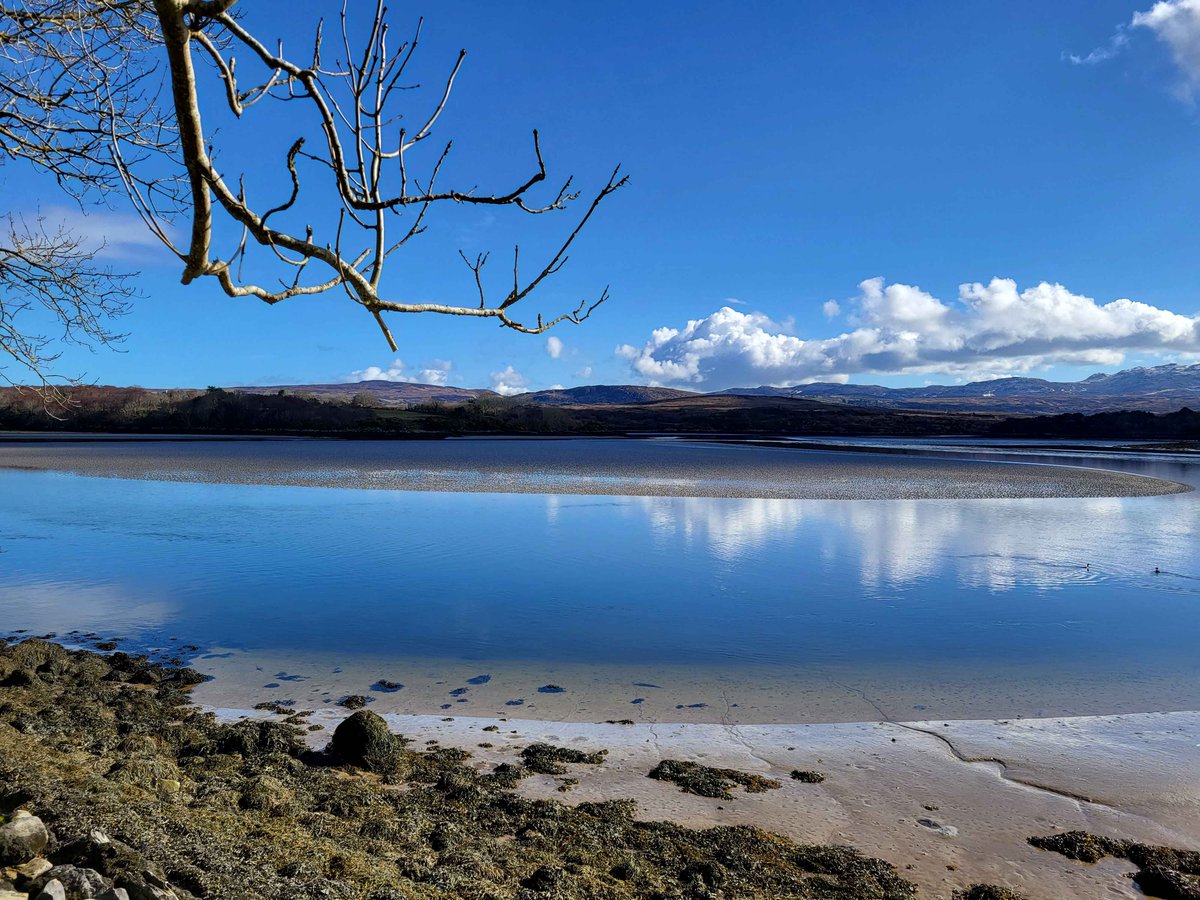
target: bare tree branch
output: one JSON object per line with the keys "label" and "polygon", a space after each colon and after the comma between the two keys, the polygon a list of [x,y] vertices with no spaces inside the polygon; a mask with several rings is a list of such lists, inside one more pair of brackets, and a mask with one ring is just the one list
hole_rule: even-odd
{"label": "bare tree branch", "polygon": [[[56,385],[75,383],[73,379],[52,375],[48,369],[60,354],[55,348],[65,342],[85,346],[118,344],[125,336],[112,330],[109,323],[125,313],[133,293],[131,276],[118,275],[95,261],[99,248],[86,245],[83,239],[40,218],[33,223],[11,215],[3,220],[0,235],[0,350],[37,378],[50,399],[57,399]],[[15,384],[1,367],[0,379]]]}
{"label": "bare tree branch", "polygon": [[[565,209],[579,197],[568,178],[547,204],[529,201],[530,192],[548,177],[538,132],[533,132],[534,171],[515,188],[499,193],[437,188],[438,176],[453,146],[448,141],[424,181],[412,176],[405,154],[429,138],[449,101],[466,55],[460,52],[422,125],[411,136],[399,124],[402,115],[389,107],[413,56],[421,30],[393,51],[388,44],[389,28],[382,0],[377,1],[357,53],[345,4],[339,17],[344,58],[326,69],[322,63],[322,28],[318,26],[310,64],[301,64],[271,49],[231,13],[236,3],[153,0],[167,57],[177,132],[190,186],[191,236],[183,257],[183,283],[214,276],[228,296],[253,296],[269,304],[338,288],[373,315],[391,346],[395,346],[382,313],[430,313],[493,319],[506,328],[536,335],[564,321],[579,323],[608,298],[608,290],[564,313],[528,321],[515,318],[512,309],[567,263],[568,251],[601,202],[628,182],[617,169],[597,193],[553,256],[524,281],[516,270],[512,290],[490,304],[482,275],[484,254],[471,267],[478,303],[414,303],[390,296],[384,279],[388,258],[425,230],[425,218],[433,205],[445,203],[513,207],[532,216]],[[262,213],[248,201],[243,187],[233,188],[212,160],[201,112],[202,105],[193,45],[212,63],[230,111],[241,119],[250,103],[269,97],[305,105],[320,136],[321,148],[311,151],[300,133],[283,162],[291,185],[289,197]],[[339,202],[336,233],[317,239],[321,223],[306,222],[301,230],[275,222],[296,211],[306,183],[298,162],[314,162]],[[301,284],[298,276],[273,288],[240,281],[242,262],[253,245],[268,248],[280,262],[301,269],[311,261],[327,270],[317,282]],[[221,221],[232,222],[248,236],[229,259],[213,257],[213,234]],[[263,69],[255,88],[241,90],[234,50],[241,48]],[[412,206],[416,214],[399,239],[388,239],[389,219]],[[342,250],[347,243],[355,247],[353,259]]]}
{"label": "bare tree branch", "polygon": [[[180,180],[172,156],[176,148],[173,117],[163,115],[157,104],[157,21],[145,0],[0,0],[0,165],[24,164],[50,174],[64,191],[79,204],[136,194],[166,240],[161,220],[178,210]],[[0,251],[0,353],[23,379],[31,376],[44,386],[64,380],[51,371],[60,354],[53,342],[64,339],[90,346],[108,345],[120,337],[105,323],[127,311],[132,273],[116,274],[96,262],[98,246],[39,217],[30,225],[12,208],[2,210],[5,243]],[[11,378],[0,361],[0,377]]]}
{"label": "bare tree branch", "polygon": [[[353,23],[345,0],[338,16],[343,58],[323,63],[323,25],[317,22],[310,58],[302,64],[257,37],[240,16],[237,0],[0,0],[0,164],[22,163],[49,173],[79,203],[120,195],[181,262],[183,284],[211,277],[227,295],[272,303],[339,290],[371,315],[392,347],[396,345],[383,316],[395,313],[429,313],[489,319],[506,328],[535,335],[563,322],[580,322],[609,297],[607,289],[561,313],[517,318],[514,308],[567,263],[568,252],[602,201],[628,182],[617,169],[596,193],[552,256],[523,277],[514,251],[513,283],[491,299],[483,270],[488,254],[476,254],[464,301],[411,302],[403,298],[403,285],[388,277],[388,260],[426,230],[430,212],[444,205],[504,208],[535,216],[567,210],[581,196],[570,177],[541,201],[533,197],[548,176],[538,130],[532,132],[532,166],[513,188],[490,192],[441,184],[453,144],[445,140],[422,175],[413,163],[438,129],[464,68],[465,50],[454,59],[423,111],[410,115],[416,131],[406,129],[399,98],[414,97],[409,72],[422,33],[419,21],[409,40],[394,44],[383,0],[368,6],[361,30]],[[130,278],[96,264],[96,248],[43,222],[27,228],[12,209],[8,213],[7,243],[0,250],[0,352],[48,384],[56,338],[105,345],[120,337],[106,324],[128,308]],[[297,130],[280,162],[288,193],[271,203],[252,202],[255,185],[221,171],[214,159],[216,134],[204,128],[201,82],[208,75],[237,122],[251,119],[256,105],[267,101],[295,104]],[[186,218],[186,239],[177,238],[171,221]],[[213,247],[229,241],[233,252],[222,258]],[[265,264],[269,277],[243,277]],[[36,310],[54,327],[31,324]]]}

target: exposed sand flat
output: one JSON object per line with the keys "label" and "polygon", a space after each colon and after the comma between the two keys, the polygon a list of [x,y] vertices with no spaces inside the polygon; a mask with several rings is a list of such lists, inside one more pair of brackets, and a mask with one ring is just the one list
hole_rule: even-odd
{"label": "exposed sand flat", "polygon": [[806,451],[682,442],[583,439],[573,440],[342,441],[302,440],[272,442],[20,443],[0,444],[0,468],[55,471],[92,476],[170,481],[430,491],[802,499],[950,499],[1153,496],[1183,492],[1191,488],[1165,480],[1088,468],[840,452]]}
{"label": "exposed sand flat", "polygon": [[[574,803],[622,797],[637,799],[642,819],[666,819],[699,827],[749,823],[806,842],[845,843],[899,865],[903,875],[921,885],[922,897],[949,898],[955,889],[980,881],[1005,885],[1034,900],[1080,897],[1132,898],[1142,896],[1125,876],[1133,866],[1110,858],[1090,867],[1028,846],[1027,837],[1074,829],[1190,849],[1200,849],[1200,713],[1185,712],[1033,720],[738,726],[706,724],[573,724],[510,719],[388,715],[391,727],[421,745],[430,740],[470,750],[481,768],[517,761],[518,750],[535,741],[609,753],[603,766],[569,765],[569,776],[580,781],[566,793],[558,791],[562,778],[534,774],[519,787],[528,796]],[[672,784],[648,779],[645,774],[663,758],[688,760],[774,777],[781,788],[751,795],[734,788],[732,801],[683,794]],[[311,737],[320,746],[346,711],[323,709],[312,717],[327,727]],[[805,784],[790,779],[792,769],[817,770],[827,776],[823,784]],[[223,708],[222,718],[235,718],[246,713]],[[1005,761],[969,762],[960,757]]]}
{"label": "exposed sand flat", "polygon": [[[213,679],[195,689],[195,702],[214,707],[249,708],[260,702],[292,702],[299,708],[331,707],[346,695],[366,695],[373,711],[386,715],[510,716],[575,724],[626,718],[647,724],[672,723],[746,725],[856,722],[938,716],[944,721],[998,717],[1033,719],[1188,709],[1196,704],[1197,684],[1192,669],[1149,677],[1111,659],[1083,669],[1054,660],[1024,666],[928,668],[915,661],[884,669],[860,659],[842,666],[719,667],[711,665],[600,665],[559,661],[485,660],[363,656],[341,653],[216,647],[187,659],[189,666]],[[388,692],[376,686],[382,677],[404,686]],[[57,630],[59,624],[47,619],[43,631]],[[552,683],[559,690],[538,689]]]}

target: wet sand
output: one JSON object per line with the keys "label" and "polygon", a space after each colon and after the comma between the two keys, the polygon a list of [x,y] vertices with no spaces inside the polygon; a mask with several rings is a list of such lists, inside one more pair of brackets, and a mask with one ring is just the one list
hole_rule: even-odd
{"label": "wet sand", "polygon": [[[1200,712],[1026,720],[737,726],[714,724],[593,724],[533,721],[529,719],[386,715],[391,728],[423,746],[432,741],[469,750],[479,769],[517,760],[520,749],[537,740],[587,751],[609,750],[603,765],[571,765],[568,776],[530,776],[517,789],[527,796],[575,803],[616,798],[636,799],[639,818],[698,826],[752,824],[804,842],[845,843],[898,865],[903,876],[921,885],[922,897],[949,898],[955,890],[980,881],[1004,885],[1033,900],[1079,897],[1133,898],[1142,896],[1125,875],[1135,868],[1121,859],[1086,865],[1028,846],[1027,837],[1077,829],[1187,849],[1200,849]],[[734,788],[732,801],[681,793],[674,785],[646,778],[646,773],[663,758],[695,761],[776,778],[782,787],[755,795]],[[326,728],[309,736],[320,747],[346,711],[324,709],[310,719]],[[791,780],[792,769],[817,770],[827,777],[820,785]],[[248,714],[235,709],[217,709],[221,718],[234,719]],[[565,777],[579,780],[564,793],[559,790]]]}
{"label": "wet sand", "polygon": [[88,476],[188,482],[424,491],[803,499],[954,499],[1157,496],[1191,490],[1185,485],[1148,477],[1089,468],[832,451],[793,450],[680,441],[574,439],[568,440],[356,441],[306,440],[268,442],[24,443],[0,444],[0,468],[61,472]]}
{"label": "wet sand", "polygon": [[[349,656],[335,653],[216,648],[185,658],[188,666],[213,679],[195,689],[195,701],[211,707],[249,708],[267,701],[307,709],[337,707],[338,700],[351,694],[366,697],[370,709],[384,715],[512,716],[532,720],[585,723],[624,719],[650,724],[669,723],[748,725],[879,721],[934,717],[948,720],[1096,715],[1194,709],[1196,699],[1196,669],[1148,674],[1101,658],[1090,668],[1068,667],[1060,659],[1038,664],[947,669],[915,660],[901,667],[872,667],[868,661],[808,666],[619,665],[511,660],[474,661],[439,658]],[[403,687],[384,688],[381,679]]]}

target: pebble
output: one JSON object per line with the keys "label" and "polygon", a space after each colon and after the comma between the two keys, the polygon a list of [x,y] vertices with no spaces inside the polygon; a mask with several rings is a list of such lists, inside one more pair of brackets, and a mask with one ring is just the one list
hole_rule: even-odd
{"label": "pebble", "polygon": [[33,900],[67,900],[67,893],[62,883],[55,879],[51,879]]}
{"label": "pebble", "polygon": [[958,829],[954,826],[945,824],[930,818],[921,818],[916,821],[921,826],[948,837],[952,838],[958,836]]}

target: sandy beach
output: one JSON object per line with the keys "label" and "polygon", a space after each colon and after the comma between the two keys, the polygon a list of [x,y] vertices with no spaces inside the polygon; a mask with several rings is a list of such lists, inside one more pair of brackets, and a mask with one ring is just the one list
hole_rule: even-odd
{"label": "sandy beach", "polygon": [[[846,844],[893,863],[930,898],[949,898],[955,890],[980,881],[1006,886],[1033,900],[1058,900],[1065,897],[1135,898],[1143,896],[1126,876],[1136,868],[1124,860],[1107,859],[1090,866],[1029,846],[1027,837],[1079,829],[1112,837],[1200,850],[1200,712],[1020,720],[736,726],[713,724],[587,724],[496,718],[384,715],[391,729],[426,747],[430,741],[467,750],[480,771],[519,760],[519,750],[536,741],[609,754],[602,765],[570,765],[568,776],[535,775],[525,779],[517,790],[526,796],[572,803],[628,797],[637,801],[637,817],[700,827],[749,823],[802,842]],[[687,794],[645,776],[662,759],[688,760],[777,778],[781,788],[754,795],[734,787],[732,801]],[[345,710],[317,709],[311,720],[327,727],[309,735],[313,746],[322,746]],[[826,777],[822,784],[805,784],[789,778],[793,769],[816,770]],[[224,721],[264,714],[218,708]],[[579,782],[559,791],[566,777]]]}

